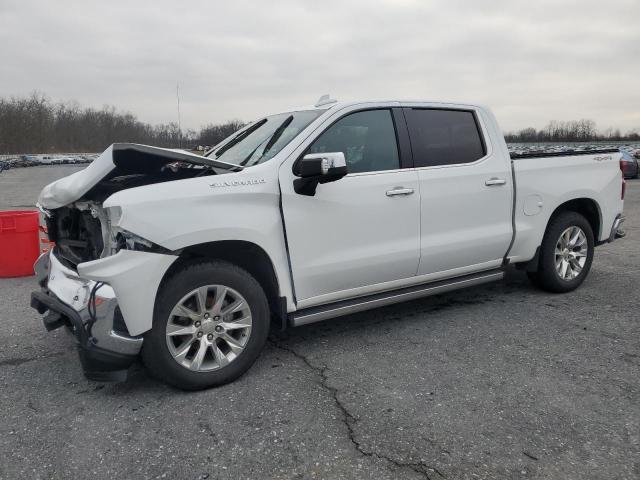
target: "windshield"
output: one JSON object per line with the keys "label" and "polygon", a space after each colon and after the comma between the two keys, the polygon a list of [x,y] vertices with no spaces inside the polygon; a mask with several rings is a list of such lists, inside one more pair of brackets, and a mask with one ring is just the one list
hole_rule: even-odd
{"label": "windshield", "polygon": [[236,134],[206,155],[207,157],[228,163],[245,167],[253,166],[271,159],[278,153],[296,136],[314,120],[326,110],[308,110],[274,115],[266,117],[252,124],[244,130]]}

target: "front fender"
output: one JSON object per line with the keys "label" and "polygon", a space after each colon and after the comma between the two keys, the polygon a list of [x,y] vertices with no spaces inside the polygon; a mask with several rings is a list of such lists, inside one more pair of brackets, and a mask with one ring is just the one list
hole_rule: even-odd
{"label": "front fender", "polygon": [[249,242],[261,248],[269,256],[275,271],[281,296],[286,296],[289,310],[295,309],[293,290],[290,277],[280,205],[280,191],[274,163],[269,162],[239,172],[216,176],[202,177],[130,189],[116,193],[105,202],[105,207],[118,206],[122,209],[117,225],[171,251],[175,251],[192,246],[217,241],[231,240]]}

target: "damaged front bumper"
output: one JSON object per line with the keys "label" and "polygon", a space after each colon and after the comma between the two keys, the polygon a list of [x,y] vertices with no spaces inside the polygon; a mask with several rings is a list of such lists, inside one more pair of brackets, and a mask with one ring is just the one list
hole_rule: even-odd
{"label": "damaged front bumper", "polygon": [[96,281],[83,279],[73,270],[64,266],[52,253],[48,252],[40,256],[34,267],[41,290],[32,292],[30,305],[44,315],[43,320],[46,329],[50,331],[65,326],[72,333],[77,342],[80,359],[87,378],[97,381],[121,381],[125,379],[127,370],[139,353],[143,340],[141,336],[132,336],[128,331],[113,289],[110,285],[104,284],[95,293],[95,315],[90,315],[89,304],[92,290],[96,285]]}

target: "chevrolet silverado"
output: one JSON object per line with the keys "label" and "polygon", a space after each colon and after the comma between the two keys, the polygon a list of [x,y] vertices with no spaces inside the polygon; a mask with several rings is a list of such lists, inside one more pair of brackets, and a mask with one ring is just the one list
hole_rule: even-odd
{"label": "chevrolet silverado", "polygon": [[510,155],[494,116],[484,106],[415,101],[339,102],[323,97],[317,104],[264,117],[249,124],[201,156],[182,151],[132,144],[113,144],[85,169],[44,187],[38,202],[55,248],[38,259],[35,266],[40,289],[32,293],[31,305],[41,313],[48,331],[65,325],[75,337],[86,377],[97,380],[121,380],[138,354],[154,376],[183,389],[198,389],[224,384],[244,374],[260,354],[271,327],[297,326],[397,302],[499,280],[508,266],[524,269],[535,285],[550,292],[568,292],[578,287],[588,275],[596,246],[622,236],[624,186],[619,151],[607,150],[553,154]]}

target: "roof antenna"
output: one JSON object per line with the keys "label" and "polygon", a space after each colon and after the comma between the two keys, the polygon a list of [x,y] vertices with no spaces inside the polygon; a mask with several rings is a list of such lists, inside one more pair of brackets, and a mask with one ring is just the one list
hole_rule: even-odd
{"label": "roof antenna", "polygon": [[323,94],[318,100],[315,105],[315,107],[318,107],[330,104],[337,103],[337,99],[331,99],[330,94]]}

